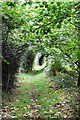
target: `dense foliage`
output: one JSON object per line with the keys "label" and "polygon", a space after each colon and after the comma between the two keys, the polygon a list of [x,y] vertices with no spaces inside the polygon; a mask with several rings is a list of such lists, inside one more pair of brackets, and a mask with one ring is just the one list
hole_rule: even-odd
{"label": "dense foliage", "polygon": [[32,71],[32,67],[35,56],[36,52],[34,51],[33,50],[33,49],[28,50],[27,48],[27,50],[21,58],[20,64],[21,62],[20,66],[21,70],[20,68],[20,72],[27,72],[25,73]]}
{"label": "dense foliage", "polygon": [[2,30],[3,46],[3,84],[4,88],[8,87],[9,88],[13,86],[14,82],[14,77],[19,65],[19,61],[21,57],[29,46],[31,46],[36,50],[43,50],[46,52],[46,56],[51,55],[49,56],[53,56],[53,60],[51,61],[55,61],[57,60],[61,63],[66,63],[63,61],[68,61],[68,62],[72,68],[73,69],[77,72],[76,76],[78,77],[78,86],[80,86],[80,43],[79,39],[80,35],[80,28],[79,23],[80,23],[79,19],[80,13],[80,2],[32,2],[27,2],[23,3],[17,2],[3,2],[2,5],[2,13],[3,11],[2,18],[2,22],[3,26]]}

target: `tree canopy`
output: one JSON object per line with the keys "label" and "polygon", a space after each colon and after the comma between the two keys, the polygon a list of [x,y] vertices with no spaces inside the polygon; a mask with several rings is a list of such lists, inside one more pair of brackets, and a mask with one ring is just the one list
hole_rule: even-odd
{"label": "tree canopy", "polygon": [[[79,21],[80,13],[80,2],[48,2],[44,1],[42,2],[23,2],[25,3],[19,2],[2,2],[2,23],[3,27],[2,29],[3,49],[3,57],[6,61],[7,59],[7,63],[10,62],[11,57],[10,55],[12,54],[12,57],[14,54],[14,61],[18,62],[20,58],[24,53],[28,47],[29,46],[34,47],[32,48],[36,51],[44,50],[46,54],[46,56],[50,55],[54,57],[57,60],[63,62],[63,60],[65,60],[69,62],[73,67],[74,65],[76,70],[77,68],[78,76],[78,85],[80,86],[80,41],[79,42],[80,34],[80,19]],[[8,57],[9,55],[10,57],[9,59]],[[4,54],[8,54],[8,56],[7,55]]]}

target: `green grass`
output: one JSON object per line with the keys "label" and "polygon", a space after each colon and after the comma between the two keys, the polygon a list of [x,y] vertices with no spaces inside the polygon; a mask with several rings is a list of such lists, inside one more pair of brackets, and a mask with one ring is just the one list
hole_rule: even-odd
{"label": "green grass", "polygon": [[[73,87],[68,89],[70,89],[70,90],[63,88],[56,89],[49,87],[52,86],[52,83],[49,77],[46,77],[44,72],[42,71],[41,73],[41,71],[37,73],[30,73],[26,74],[22,73],[21,74],[17,76],[17,82],[18,80],[17,84],[19,84],[19,87],[16,88],[11,96],[10,95],[11,102],[8,101],[8,99],[9,95],[8,97],[5,93],[4,96],[3,94],[4,98],[3,102],[5,102],[4,106],[9,106],[10,109],[12,109],[10,113],[12,116],[16,116],[18,118],[25,118],[25,117],[29,118],[33,117],[32,114],[31,104],[33,104],[31,98],[31,92],[33,85],[35,90],[36,88],[36,94],[38,107],[38,111],[41,118],[45,118],[47,120],[51,120],[52,116],[53,118],[57,118],[57,119],[65,116],[65,114],[61,112],[62,108],[60,106],[60,108],[56,106],[59,103],[61,103],[61,101],[66,101],[66,99],[70,99],[71,102],[70,103],[71,105],[72,100],[74,104],[74,99],[76,95],[76,92],[78,95],[77,89]],[[56,77],[58,76],[54,77],[54,81],[58,81],[58,82],[61,80]],[[54,83],[53,81],[53,85],[54,87]],[[63,106],[64,107],[67,103]],[[69,95],[66,94],[68,93]],[[67,110],[66,113],[67,115]]]}
{"label": "green grass", "polygon": [[14,101],[13,105],[15,108],[19,108],[16,110],[16,113],[17,117],[22,118],[23,118],[23,113],[27,113],[31,111],[30,104],[31,104],[31,100],[30,96],[31,88],[30,78],[31,76],[25,74],[21,74],[18,79],[18,81],[20,81],[21,86],[20,89],[21,94],[20,92],[17,99],[16,97],[16,102]]}
{"label": "green grass", "polygon": [[64,91],[62,90],[61,89],[56,91],[55,89],[55,91],[49,88],[51,84],[50,79],[45,77],[45,74],[43,73],[39,73],[41,74],[36,75],[33,81],[32,80],[33,84],[35,84],[37,92],[37,98],[39,105],[39,107],[40,111],[39,109],[40,116],[44,117],[43,118],[50,114],[54,114],[58,111],[56,107],[55,109],[54,106],[55,104],[60,102],[63,97],[62,96],[64,95]]}
{"label": "green grass", "polygon": [[[8,95],[4,94],[3,97],[4,95],[3,103],[4,101],[4,106],[9,106],[10,110],[12,107],[12,112],[10,113],[12,116],[16,116],[18,118],[23,118],[23,113],[27,113],[31,111],[30,104],[31,104],[31,100],[30,96],[31,88],[30,83],[31,85],[29,78],[30,80],[30,75],[28,80],[28,75],[24,74],[20,74],[22,75],[17,76],[17,80],[19,83],[17,84],[21,84],[17,87],[16,88],[15,90],[14,88],[13,94],[9,96]],[[8,100],[8,97],[10,97],[10,99],[11,101]]]}

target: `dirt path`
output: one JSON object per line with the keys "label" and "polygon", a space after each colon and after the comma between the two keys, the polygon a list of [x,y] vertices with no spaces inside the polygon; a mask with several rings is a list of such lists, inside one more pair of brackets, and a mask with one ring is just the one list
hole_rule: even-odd
{"label": "dirt path", "polygon": [[39,107],[38,109],[39,104],[37,102],[37,93],[35,85],[31,82],[31,89],[32,87],[31,92],[31,98],[32,104],[31,105],[32,113],[35,119],[36,120],[41,120],[39,113]]}

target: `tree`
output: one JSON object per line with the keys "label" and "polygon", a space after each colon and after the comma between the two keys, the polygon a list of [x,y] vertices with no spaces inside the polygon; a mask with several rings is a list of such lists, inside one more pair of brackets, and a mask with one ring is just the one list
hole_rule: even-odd
{"label": "tree", "polygon": [[55,48],[60,52],[56,52],[61,59],[61,56],[65,59],[71,62],[77,66],[78,78],[78,86],[80,86],[80,51],[79,49],[80,45],[79,38],[80,34],[79,29],[80,29],[79,24],[79,18],[80,12],[79,8],[80,4],[79,2],[64,2],[66,3],[58,2],[43,2],[34,5],[34,13],[35,15],[33,21],[34,21],[33,28],[33,36],[35,36],[35,39],[38,44],[39,48],[44,49],[48,54],[52,54],[55,55]]}
{"label": "tree", "polygon": [[15,73],[17,72],[20,62],[20,59],[23,54],[24,53],[26,49],[24,48],[28,47],[28,43],[25,42],[25,29],[23,29],[23,27],[26,23],[26,18],[24,14],[23,16],[23,13],[26,14],[25,10],[26,12],[25,6],[20,6],[20,3],[18,2],[3,2],[2,5],[3,16],[2,17],[2,26],[3,24],[2,31],[2,40],[3,38],[2,45],[2,53],[4,60],[3,58],[2,65],[3,67],[2,72],[3,86],[3,90],[5,90],[10,91],[14,86]]}

